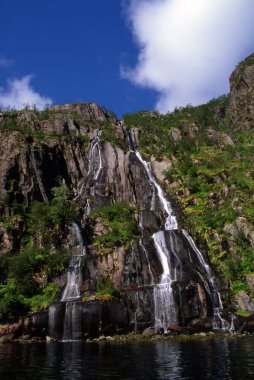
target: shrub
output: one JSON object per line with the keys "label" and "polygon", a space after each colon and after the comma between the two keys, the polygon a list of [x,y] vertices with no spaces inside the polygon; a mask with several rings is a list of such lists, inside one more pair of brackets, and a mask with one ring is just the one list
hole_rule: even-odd
{"label": "shrub", "polygon": [[43,289],[41,293],[34,296],[30,298],[25,298],[24,303],[29,306],[30,310],[34,311],[38,311],[46,309],[54,302],[59,294],[59,285],[58,285],[54,283],[49,283],[46,288]]}
{"label": "shrub", "polygon": [[96,297],[106,300],[111,300],[118,299],[120,296],[120,289],[117,288],[113,285],[112,281],[109,276],[99,276],[97,279],[97,290],[95,293]]}
{"label": "shrub", "polygon": [[136,208],[132,206],[125,202],[119,202],[112,205],[100,207],[94,210],[91,216],[94,220],[97,218],[101,218],[108,231],[94,239],[94,245],[108,245],[112,246],[118,244],[127,243],[138,237],[137,229],[137,225],[136,221],[134,217],[136,212]]}
{"label": "shrub", "polygon": [[5,320],[12,321],[16,320],[27,312],[29,308],[25,305],[23,301],[23,297],[18,291],[16,285],[15,280],[10,278],[7,285],[0,285],[0,315],[1,315],[0,319]]}

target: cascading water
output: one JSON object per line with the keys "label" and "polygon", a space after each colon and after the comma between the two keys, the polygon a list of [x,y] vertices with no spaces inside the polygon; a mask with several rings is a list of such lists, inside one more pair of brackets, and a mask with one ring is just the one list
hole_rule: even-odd
{"label": "cascading water", "polygon": [[156,250],[159,256],[163,271],[161,277],[160,283],[154,287],[154,305],[155,325],[155,329],[162,328],[166,331],[170,322],[177,322],[176,306],[173,294],[172,284],[176,279],[175,273],[172,273],[169,268],[168,259],[169,253],[165,241],[164,231],[159,231],[153,235],[154,242]]}
{"label": "cascading water", "polygon": [[[100,176],[103,168],[102,152],[101,151],[100,140],[101,130],[99,130],[94,138],[92,139],[89,152],[88,163],[88,169],[85,177],[80,180],[76,192],[76,197],[73,199],[78,199],[83,193],[88,180],[90,184],[90,195],[94,197],[95,193],[94,184],[100,180]],[[88,197],[87,202],[85,209],[85,215],[88,216],[91,210],[90,202]],[[92,183],[90,182],[92,179]]]}
{"label": "cascading water", "polygon": [[[164,193],[161,187],[157,182],[153,176],[151,172],[151,169],[149,163],[148,163],[144,160],[143,159],[138,151],[135,151],[137,157],[144,167],[145,170],[149,179],[150,184],[157,190],[157,195],[160,201],[164,211],[166,215],[165,227],[165,230],[176,230],[178,227],[176,218],[173,214],[173,212],[171,204],[166,198]],[[152,201],[152,205],[151,209],[153,209],[153,202]]]}
{"label": "cascading water", "polygon": [[60,303],[56,303],[50,306],[49,311],[49,332],[52,337],[60,335],[57,332],[59,320],[63,320],[63,330],[61,334],[62,340],[74,340],[78,339],[80,330],[80,325],[78,309],[79,306],[77,302],[80,298],[80,287],[82,283],[82,273],[83,261],[86,255],[86,251],[80,229],[76,222],[73,222],[70,228],[70,232],[72,248],[72,255],[68,270],[67,279],[67,283],[65,287],[61,298]]}
{"label": "cascading water", "polygon": [[[92,140],[89,155],[89,166],[87,174],[88,178],[94,170],[94,174],[93,178],[96,182],[98,180],[103,167],[102,164],[102,156],[100,144],[100,140],[101,130],[99,130],[95,138]],[[99,160],[98,162],[97,158],[98,156]]]}
{"label": "cascading water", "polygon": [[[178,306],[175,299],[173,285],[178,281],[182,281],[182,264],[180,258],[181,254],[178,247],[173,247],[172,243],[167,243],[166,240],[172,240],[172,235],[174,230],[178,230],[178,224],[176,218],[173,214],[171,203],[167,200],[161,187],[155,179],[151,171],[150,165],[146,162],[135,148],[133,141],[131,145],[134,150],[136,156],[143,166],[148,177],[152,190],[152,197],[150,209],[154,211],[157,197],[165,214],[165,222],[164,229],[153,234],[154,245],[156,249],[162,268],[162,272],[160,282],[154,286],[153,299],[154,297],[154,326],[156,330],[161,329],[167,331],[169,324],[178,323]],[[223,307],[220,294],[216,286],[215,278],[209,266],[205,261],[201,253],[196,246],[193,240],[185,230],[182,230],[182,233],[195,255],[198,262],[199,269],[198,273],[209,296],[213,307],[213,329],[229,330],[233,327],[228,322],[221,317],[221,311]],[[131,136],[129,133],[129,138],[131,141]]]}
{"label": "cascading water", "polygon": [[[150,262],[149,258],[154,249],[150,250],[148,244],[149,238],[144,234],[140,240],[139,245],[142,251],[142,256],[146,262],[145,283],[148,283],[149,305],[150,301],[151,287],[153,292],[154,316],[154,325],[156,330],[163,329],[167,331],[169,325],[185,322],[200,315],[207,315],[205,310],[212,311],[211,303],[213,307],[213,328],[225,329],[232,331],[234,323],[230,325],[221,317],[222,303],[216,280],[209,266],[205,261],[201,253],[197,248],[193,240],[186,231],[180,230],[170,202],[166,198],[165,194],[153,175],[150,166],[135,149],[135,147],[129,136],[130,142],[138,161],[143,166],[152,191],[148,191],[146,200],[151,195],[148,214],[157,209],[159,204],[166,220],[162,228],[151,236],[159,259]],[[85,247],[78,224],[73,223],[71,230],[74,242],[72,246],[72,258],[69,266],[67,283],[62,295],[61,300],[50,307],[49,313],[50,335],[63,340],[79,340],[84,338],[85,309],[87,305],[80,303],[80,287],[82,283],[82,269],[84,262],[88,263]],[[93,195],[98,196],[103,180],[105,172],[104,158],[100,141],[100,130],[95,138],[91,141],[87,173],[81,181],[77,194],[87,197],[84,213],[85,217],[89,216],[91,209],[90,200]],[[135,301],[137,306],[134,318],[135,329],[138,331],[139,324],[143,317],[143,299],[137,292]],[[140,227],[146,234],[145,214],[140,214]],[[201,287],[204,294],[204,305],[208,299],[209,309],[203,308],[203,301],[197,292]],[[194,294],[189,299],[186,295],[188,285]],[[137,285],[143,285],[142,278],[137,279]],[[136,257],[133,250],[133,257],[131,262],[135,263]],[[160,278],[158,282],[158,269],[161,267]],[[182,312],[182,304],[186,310]],[[195,286],[191,288],[193,282]],[[158,262],[162,265],[157,266]]]}
{"label": "cascading water", "polygon": [[83,261],[85,254],[85,249],[82,236],[78,225],[74,221],[71,228],[72,230],[72,235],[75,239],[74,246],[72,250],[72,255],[68,270],[67,279],[67,284],[65,288],[62,296],[61,301],[67,301],[75,299],[80,297],[80,286],[82,282],[82,269]]}
{"label": "cascading water", "polygon": [[[75,222],[73,222],[70,229],[71,241],[72,246],[71,251],[72,254],[67,275],[67,283],[64,289],[60,302],[51,305],[49,309],[49,332],[50,336],[55,337],[64,341],[75,340],[79,340],[83,338],[82,319],[82,307],[79,301],[80,299],[80,289],[82,282],[82,270],[86,254],[86,249],[79,225]],[[100,178],[103,167],[102,155],[100,143],[100,137],[101,131],[99,130],[95,138],[91,141],[88,170],[85,179],[89,179],[90,191],[90,195],[94,196],[95,190],[94,185],[100,181]],[[91,207],[89,199],[88,197],[87,199],[84,213],[86,217],[91,213]],[[84,186],[87,184],[85,180],[79,188],[76,198],[78,198],[84,190]]]}
{"label": "cascading water", "polygon": [[151,210],[154,210],[155,200],[156,194],[158,197],[165,214],[165,220],[164,231],[159,231],[153,234],[152,238],[162,266],[162,273],[160,283],[154,286],[154,306],[155,330],[162,328],[167,332],[168,325],[173,322],[173,323],[177,322],[177,309],[173,294],[172,284],[176,279],[176,272],[171,270],[169,266],[169,258],[170,254],[165,241],[165,231],[177,230],[178,226],[176,218],[173,214],[171,203],[167,201],[164,193],[161,187],[152,175],[150,165],[142,157],[138,151],[135,151],[137,157],[143,166],[149,179],[150,184],[153,189],[151,206]]}
{"label": "cascading water", "polygon": [[147,252],[147,251],[144,245],[143,244],[142,239],[140,239],[139,242],[139,244],[143,251],[145,255],[147,263],[149,277],[150,281],[150,285],[154,285],[154,278],[151,267]]}
{"label": "cascading water", "polygon": [[213,309],[213,329],[219,329],[226,330],[230,331],[231,328],[229,322],[222,318],[220,313],[223,308],[221,297],[216,285],[216,279],[212,272],[210,267],[205,261],[201,253],[196,246],[196,245],[191,236],[185,230],[181,230],[184,236],[195,253],[203,272],[205,276],[203,280],[205,287],[209,294],[212,301]]}

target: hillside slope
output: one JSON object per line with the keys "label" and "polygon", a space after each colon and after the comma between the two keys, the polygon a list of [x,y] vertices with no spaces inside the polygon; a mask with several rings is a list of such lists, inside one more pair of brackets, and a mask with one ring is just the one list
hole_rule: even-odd
{"label": "hillside slope", "polygon": [[[165,115],[148,111],[125,115],[123,122],[94,103],[85,103],[56,106],[41,112],[35,110],[9,111],[0,113],[0,210],[0,310],[2,322],[13,321],[30,313],[45,311],[45,326],[59,339],[65,336],[65,323],[59,326],[57,320],[68,321],[75,331],[72,336],[97,335],[103,323],[106,333],[134,330],[141,331],[147,327],[166,328],[168,324],[191,328],[212,328],[222,305],[214,298],[222,297],[225,308],[244,316],[254,313],[253,291],[254,287],[254,210],[253,206],[254,172],[253,166],[254,156],[254,63],[252,55],[239,65],[231,76],[231,92],[204,105],[177,109],[173,113]],[[172,211],[164,199],[160,183],[171,201],[180,226],[167,226]],[[151,176],[149,165],[134,151],[136,147],[151,165],[158,182]],[[185,230],[191,234],[200,250],[197,249]],[[84,322],[82,326],[73,328],[81,318]],[[206,270],[208,261],[214,271]],[[168,262],[166,266],[163,257],[166,253]],[[165,276],[170,283],[162,283]],[[230,322],[230,314],[224,317]]]}
{"label": "hillside slope", "polygon": [[162,115],[155,112],[142,112],[125,115],[124,120],[128,127],[135,129],[140,148],[151,160],[154,171],[174,200],[181,216],[183,225],[187,227],[208,253],[211,261],[223,276],[231,297],[230,301],[238,308],[243,308],[253,313],[254,267],[254,171],[253,167],[254,151],[254,54],[238,65],[230,78],[230,94],[211,101],[204,105],[176,109],[172,114]]}

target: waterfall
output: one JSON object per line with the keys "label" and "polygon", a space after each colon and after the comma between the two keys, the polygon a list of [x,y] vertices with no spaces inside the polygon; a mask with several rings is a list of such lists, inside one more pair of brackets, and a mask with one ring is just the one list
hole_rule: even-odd
{"label": "waterfall", "polygon": [[[168,202],[163,191],[161,187],[152,175],[150,165],[144,160],[143,159],[138,151],[135,151],[136,155],[139,160],[142,164],[146,172],[149,179],[150,184],[157,190],[157,195],[160,201],[164,211],[166,215],[165,230],[176,230],[178,227],[176,218],[173,214],[173,212],[170,201]],[[151,209],[153,209],[153,202],[152,201],[152,205]],[[155,194],[153,191],[153,195]]]}
{"label": "waterfall", "polygon": [[140,239],[139,242],[139,244],[143,251],[147,262],[147,266],[150,279],[150,284],[153,285],[154,285],[154,277],[151,269],[151,265],[149,259],[147,251],[142,241],[142,239]]}
{"label": "waterfall", "polygon": [[[86,177],[90,177],[92,172],[94,172],[93,178],[95,182],[96,181],[100,178],[100,175],[103,167],[102,162],[102,156],[100,144],[100,140],[101,130],[99,130],[95,138],[92,140],[89,155],[89,164],[88,171]],[[98,163],[97,161],[97,156],[99,159]]]}
{"label": "waterfall", "polygon": [[[166,236],[170,241],[174,230],[178,230],[178,225],[177,220],[173,213],[171,203],[167,200],[162,188],[152,174],[150,164],[144,160],[138,151],[134,149],[136,156],[143,166],[146,172],[152,191],[152,198],[150,210],[155,210],[155,199],[158,198],[165,215],[165,222],[164,229],[154,233],[152,237],[162,268],[162,272],[160,282],[154,286],[153,296],[154,302],[154,326],[156,330],[161,329],[167,331],[169,324],[178,322],[178,306],[175,299],[173,286],[177,281],[181,281],[182,277],[181,269],[182,265],[180,257],[181,253],[178,247],[173,247],[172,242],[166,243]],[[213,308],[213,319],[212,324],[214,329],[218,329],[230,331],[232,327],[233,323],[230,325],[227,321],[222,318],[221,313],[223,307],[220,294],[216,286],[216,280],[209,265],[205,261],[201,253],[196,246],[193,240],[185,230],[182,230],[182,233],[185,238],[187,243],[195,254],[198,262],[199,271],[197,272],[202,281],[205,288],[210,298]],[[129,132],[129,140],[131,140],[131,136]],[[130,147],[134,147],[133,141]]]}
{"label": "waterfall", "polygon": [[[85,177],[80,180],[78,184],[77,189],[75,192],[75,200],[79,198],[83,194],[86,184],[92,180],[92,184],[90,186],[90,196],[95,196],[94,183],[100,180],[101,174],[103,167],[102,153],[101,151],[100,140],[101,130],[99,130],[94,138],[91,140],[88,161],[88,169]],[[91,210],[89,199],[87,197],[87,203],[85,209],[85,216],[88,216]]]}
{"label": "waterfall", "polygon": [[81,340],[83,336],[82,335],[82,306],[77,302],[66,302],[65,316],[64,321],[63,332],[63,336],[62,341],[70,341]]}
{"label": "waterfall", "polygon": [[236,314],[235,316],[233,313],[230,313],[231,317],[231,321],[230,325],[229,332],[233,334],[233,332],[234,334],[236,330],[235,329],[235,323],[237,320]]}
{"label": "waterfall", "polygon": [[89,197],[86,202],[85,210],[84,212],[84,216],[87,217],[90,215],[91,211],[91,207]]}
{"label": "waterfall", "polygon": [[210,266],[206,263],[202,254],[198,249],[195,243],[190,235],[184,230],[182,230],[183,236],[184,236],[195,253],[202,271],[205,275],[205,279],[203,279],[204,284],[206,289],[210,295],[213,307],[213,329],[219,329],[231,331],[231,327],[228,321],[227,321],[221,317],[221,310],[223,310],[223,304],[222,306],[221,296],[217,288],[216,283],[216,279],[211,270]]}
{"label": "waterfall", "polygon": [[164,231],[159,231],[152,236],[153,238],[156,250],[159,256],[163,271],[161,277],[160,283],[154,287],[154,304],[155,326],[155,330],[162,328],[167,331],[169,323],[177,322],[177,317],[176,312],[177,308],[175,303],[172,286],[173,283],[176,279],[176,273],[171,271],[169,267],[168,260],[169,253],[166,245]]}
{"label": "waterfall", "polygon": [[79,298],[80,295],[79,290],[79,285],[80,265],[81,261],[80,258],[73,258],[70,265],[69,264],[67,279],[67,284],[61,299],[63,301]]}
{"label": "waterfall", "polygon": [[[234,327],[234,319],[230,324],[222,318],[221,313],[223,308],[216,278],[203,256],[196,246],[193,240],[186,231],[180,229],[172,206],[162,188],[155,178],[153,174],[149,163],[145,161],[135,147],[130,135],[128,136],[130,142],[140,166],[142,165],[147,178],[146,182],[151,188],[151,194],[149,205],[150,211],[143,210],[149,214],[159,208],[164,217],[164,223],[160,230],[153,229],[152,241],[154,247],[151,252],[155,252],[158,259],[152,262],[145,233],[139,242],[140,251],[147,264],[145,274],[146,282],[151,286],[154,311],[154,326],[156,331],[162,329],[166,332],[170,324],[184,323],[194,317],[201,314],[203,310],[207,310],[206,301],[210,299],[213,310],[213,328],[232,331]],[[82,270],[85,260],[89,264],[82,235],[78,224],[73,222],[70,229],[71,257],[67,275],[67,282],[62,294],[60,301],[50,306],[49,313],[49,327],[50,335],[66,341],[83,339],[86,320],[84,320],[85,306],[80,302],[82,279]],[[86,194],[84,213],[85,218],[91,213],[91,196],[99,195],[99,188],[104,177],[104,160],[99,131],[90,144],[89,160],[87,173],[79,187],[78,194]],[[136,311],[133,319],[136,331],[142,317],[143,307],[137,292],[135,301],[136,305]],[[146,228],[144,214],[139,218],[139,225],[141,229]],[[157,263],[161,268],[159,280],[156,274]],[[140,276],[137,280],[137,285],[144,285]],[[131,261],[135,264],[135,255],[133,250],[133,257]],[[181,305],[186,305],[186,311],[181,309]],[[152,228],[156,225],[156,218]],[[148,292],[150,298],[150,286]],[[199,296],[203,292],[204,296]]]}
{"label": "waterfall", "polygon": [[156,232],[152,236],[156,250],[162,266],[162,273],[160,282],[156,285],[154,285],[153,295],[154,301],[154,326],[156,330],[161,328],[165,331],[167,331],[169,323],[177,323],[177,306],[174,299],[172,284],[177,280],[175,271],[170,270],[169,265],[170,257],[170,253],[167,247],[165,239],[165,231],[177,230],[178,226],[176,218],[173,214],[171,203],[167,200],[161,187],[152,174],[150,166],[142,157],[138,151],[135,151],[136,156],[142,164],[148,177],[152,190],[152,195],[151,210],[154,210],[155,206],[155,198],[158,197],[163,210],[165,214],[165,221],[164,230]]}
{"label": "waterfall", "polygon": [[72,249],[72,255],[70,263],[68,269],[67,280],[67,284],[65,288],[62,296],[61,301],[66,301],[78,298],[80,297],[80,286],[82,282],[82,270],[83,260],[85,253],[84,245],[82,236],[78,225],[74,221],[71,228],[72,230],[72,235],[74,238],[74,246]]}
{"label": "waterfall", "polygon": [[[70,228],[71,244],[72,245],[71,250],[72,254],[68,270],[67,279],[67,283],[65,287],[60,301],[50,306],[49,311],[49,332],[50,336],[57,337],[58,339],[69,340],[75,340],[80,338],[81,324],[78,317],[81,313],[79,313],[79,306],[77,302],[80,298],[80,287],[82,283],[82,270],[84,258],[86,254],[86,250],[80,229],[77,223],[73,221]],[[59,327],[63,323],[63,328]]]}
{"label": "waterfall", "polygon": [[[79,225],[73,220],[70,230],[71,256],[67,274],[67,283],[63,291],[60,301],[51,305],[49,309],[49,332],[50,336],[66,341],[75,340],[79,340],[83,338],[82,306],[80,302],[79,302],[81,294],[80,289],[83,280],[82,275],[82,270],[86,254],[86,249]],[[99,130],[96,136],[91,142],[89,154],[88,169],[86,176],[80,184],[77,192],[76,199],[81,195],[88,181],[90,189],[90,196],[95,196],[95,187],[94,185],[100,181],[103,168],[103,164],[102,153],[100,143],[100,138],[101,130]],[[86,201],[86,204],[84,212],[85,217],[89,216],[91,209],[91,205],[89,196]]]}

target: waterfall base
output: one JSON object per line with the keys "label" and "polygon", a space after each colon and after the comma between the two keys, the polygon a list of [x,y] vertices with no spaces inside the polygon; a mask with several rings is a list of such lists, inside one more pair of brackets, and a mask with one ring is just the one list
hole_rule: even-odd
{"label": "waterfall base", "polygon": [[126,333],[129,324],[128,317],[124,304],[122,302],[110,301],[95,300],[86,302],[78,301],[63,301],[55,303],[49,307],[49,334],[52,338],[63,341],[84,340],[88,338],[95,338],[102,334],[107,335],[113,335],[119,333]]}

